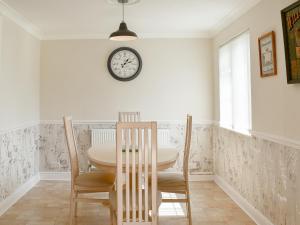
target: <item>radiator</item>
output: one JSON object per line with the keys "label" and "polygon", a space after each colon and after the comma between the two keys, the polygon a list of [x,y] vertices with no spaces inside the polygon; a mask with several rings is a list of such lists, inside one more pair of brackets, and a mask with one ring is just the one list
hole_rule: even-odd
{"label": "radiator", "polygon": [[114,129],[92,129],[91,132],[91,140],[92,146],[104,144],[114,144],[116,143],[115,136],[116,130]]}
{"label": "radiator", "polygon": [[[106,144],[115,144],[116,142],[115,136],[116,134],[116,130],[114,129],[92,129],[91,132],[91,140],[92,146]],[[158,146],[163,147],[167,147],[171,146],[170,135],[170,130],[166,129],[158,129],[157,134],[158,132],[157,142],[158,140]]]}

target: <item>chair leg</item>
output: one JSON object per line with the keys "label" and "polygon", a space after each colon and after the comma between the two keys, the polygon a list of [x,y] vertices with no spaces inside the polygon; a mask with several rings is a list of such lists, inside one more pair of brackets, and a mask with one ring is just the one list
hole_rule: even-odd
{"label": "chair leg", "polygon": [[113,209],[110,205],[110,221],[112,225],[116,225],[114,223],[114,214]]}
{"label": "chair leg", "polygon": [[113,211],[113,225],[117,225],[117,216],[116,212]]}
{"label": "chair leg", "polygon": [[74,218],[76,206],[74,205],[76,205],[76,201],[75,197],[76,195],[74,191],[75,190],[71,190],[70,203],[70,225],[74,225]]}
{"label": "chair leg", "polygon": [[159,225],[159,208],[158,206],[157,213],[157,225]]}
{"label": "chair leg", "polygon": [[192,225],[192,219],[191,208],[190,199],[189,190],[186,194],[187,198],[186,207],[187,205],[187,214],[189,222],[189,225]]}
{"label": "chair leg", "polygon": [[77,217],[78,205],[78,201],[76,200],[78,197],[78,192],[76,192],[75,195],[75,203],[74,201],[75,206],[73,207],[75,207],[74,212],[74,216]]}

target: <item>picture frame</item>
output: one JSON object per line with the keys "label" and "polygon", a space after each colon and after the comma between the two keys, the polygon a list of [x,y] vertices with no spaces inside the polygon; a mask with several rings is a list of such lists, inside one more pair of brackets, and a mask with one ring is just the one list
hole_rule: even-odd
{"label": "picture frame", "polygon": [[283,32],[285,52],[286,63],[286,67],[287,83],[290,84],[300,83],[300,1],[298,1],[293,4],[282,10],[281,11],[281,15]]}
{"label": "picture frame", "polygon": [[276,32],[272,31],[258,38],[259,51],[260,67],[260,73],[261,77],[265,77],[277,75],[277,67],[276,48],[276,44],[275,33]]}

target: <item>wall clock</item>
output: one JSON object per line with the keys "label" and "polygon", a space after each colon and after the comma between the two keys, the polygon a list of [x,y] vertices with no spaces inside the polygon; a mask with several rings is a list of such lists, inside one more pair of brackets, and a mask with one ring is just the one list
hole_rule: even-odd
{"label": "wall clock", "polygon": [[132,80],[138,76],[141,71],[142,67],[142,61],[141,57],[137,51],[131,48],[127,47],[120,47],[122,48],[115,49],[110,55],[107,62],[107,66],[109,71],[113,78],[114,78],[120,81],[128,81]]}

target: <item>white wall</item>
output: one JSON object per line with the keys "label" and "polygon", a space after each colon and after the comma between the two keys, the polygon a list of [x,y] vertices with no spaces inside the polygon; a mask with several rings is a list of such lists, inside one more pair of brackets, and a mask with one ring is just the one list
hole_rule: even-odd
{"label": "white wall", "polygon": [[20,27],[10,20],[0,15],[0,52],[0,131],[18,127],[28,123],[37,122],[39,119],[39,94],[40,58],[40,41],[29,34]]}
{"label": "white wall", "polygon": [[[218,59],[218,47],[222,44],[241,32],[249,29],[251,37],[251,58],[252,102],[252,112],[253,130],[256,131],[300,141],[300,84],[291,85],[287,85],[286,76],[284,50],[283,37],[280,10],[296,1],[292,0],[262,0],[259,4],[215,37],[214,42],[214,47],[215,83],[215,118],[219,120],[219,104],[218,81]],[[277,48],[278,75],[262,79],[260,76],[258,43],[258,37],[273,30],[276,32]]]}
{"label": "white wall", "polygon": [[[184,120],[186,112],[194,115],[194,121],[213,120],[213,87],[212,64],[212,41],[207,39],[143,39],[134,42],[124,43],[118,43],[107,40],[67,40],[43,41],[41,51],[41,120],[60,120],[64,114],[71,114],[75,120],[116,120],[118,111],[136,110],[141,111],[142,119],[149,120]],[[135,48],[141,55],[143,62],[143,68],[141,73],[135,80],[128,82],[120,82],[112,78],[108,72],[106,65],[109,54],[116,48],[122,46],[129,46]]]}

